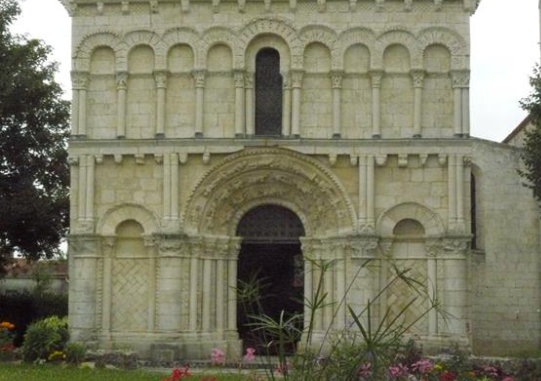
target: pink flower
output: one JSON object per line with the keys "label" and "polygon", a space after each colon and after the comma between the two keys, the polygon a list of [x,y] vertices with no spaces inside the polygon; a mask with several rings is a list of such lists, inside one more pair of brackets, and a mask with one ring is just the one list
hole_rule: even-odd
{"label": "pink flower", "polygon": [[273,372],[275,375],[282,376],[287,374],[288,370],[288,364],[279,364],[281,365],[276,365],[273,370]]}
{"label": "pink flower", "polygon": [[397,364],[397,365],[390,366],[388,369],[390,378],[397,378],[405,376],[407,376],[409,372],[408,371],[407,367],[401,364]]}
{"label": "pink flower", "polygon": [[416,362],[411,365],[411,369],[422,374],[425,374],[429,372],[433,369],[433,365],[430,361],[429,359],[423,359]]}
{"label": "pink flower", "polygon": [[226,357],[224,352],[222,350],[218,348],[213,348],[215,349],[212,349],[211,357],[211,361],[213,365],[217,365],[222,366],[225,364]]}
{"label": "pink flower", "polygon": [[508,376],[504,378],[503,377],[502,381],[515,381],[513,377],[509,376]]}
{"label": "pink flower", "polygon": [[498,377],[498,369],[493,366],[488,365],[483,368],[483,371],[487,376],[492,377]]}
{"label": "pink flower", "polygon": [[371,364],[372,363],[369,362],[362,364],[359,370],[359,376],[362,378],[366,378],[370,377],[372,373]]}
{"label": "pink flower", "polygon": [[255,358],[255,354],[256,350],[253,348],[249,347],[246,349],[246,353],[244,357],[244,361],[248,362],[252,362]]}

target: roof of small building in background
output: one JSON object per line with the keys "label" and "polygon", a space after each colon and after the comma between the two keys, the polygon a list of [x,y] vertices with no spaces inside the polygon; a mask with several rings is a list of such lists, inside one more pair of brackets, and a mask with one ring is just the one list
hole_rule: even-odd
{"label": "roof of small building in background", "polygon": [[532,118],[531,114],[529,114],[509,135],[501,142],[504,143],[509,143],[512,139],[529,125],[532,120]]}

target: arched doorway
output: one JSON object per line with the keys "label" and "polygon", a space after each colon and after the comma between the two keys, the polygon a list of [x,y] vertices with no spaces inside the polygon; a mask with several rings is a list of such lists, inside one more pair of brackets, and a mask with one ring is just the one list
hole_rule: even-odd
{"label": "arched doorway", "polygon": [[[244,347],[255,347],[258,353],[272,355],[276,354],[276,346],[266,346],[274,338],[268,330],[255,329],[253,324],[259,321],[252,316],[267,316],[278,322],[282,313],[286,320],[297,314],[294,327],[302,331],[303,318],[304,276],[300,237],[305,235],[303,224],[297,215],[287,208],[275,205],[262,205],[248,211],[241,220],[237,228],[237,234],[242,240],[238,264],[238,315],[237,324]],[[286,349],[289,353],[293,353],[300,334]]]}

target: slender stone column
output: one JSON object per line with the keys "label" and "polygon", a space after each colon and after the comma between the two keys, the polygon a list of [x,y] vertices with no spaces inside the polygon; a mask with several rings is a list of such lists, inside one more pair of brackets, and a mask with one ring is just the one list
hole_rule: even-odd
{"label": "slender stone column", "polygon": [[102,242],[103,267],[102,286],[102,319],[101,323],[102,335],[105,340],[110,340],[111,320],[112,287],[112,261],[114,254],[116,243],[116,237],[105,237]]}
{"label": "slender stone column", "polygon": [[80,222],[86,220],[86,208],[87,176],[87,156],[82,154],[79,158],[79,184],[78,189],[79,187],[78,202],[78,219]]}
{"label": "slender stone column", "polygon": [[456,158],[456,208],[457,228],[460,232],[464,231],[465,226],[464,211],[464,159],[463,155],[457,155]]}
{"label": "slender stone column", "polygon": [[387,311],[388,305],[387,294],[389,293],[385,289],[389,281],[389,260],[391,255],[392,241],[387,239],[380,242],[380,249],[381,253],[380,262],[379,287],[379,290],[382,290],[379,300],[379,316],[380,322],[385,315]]}
{"label": "slender stone column", "polygon": [[367,179],[366,184],[367,188],[366,195],[366,218],[368,226],[373,229],[375,225],[375,159],[374,155],[367,155]]}
{"label": "slender stone column", "polygon": [[81,76],[79,72],[71,71],[72,89],[72,95],[71,118],[71,135],[75,136],[79,135],[79,89],[84,86],[84,82],[80,78]]}
{"label": "slender stone column", "polygon": [[203,259],[203,293],[202,300],[203,304],[202,309],[202,331],[206,332],[210,331],[210,317],[211,302],[213,298],[212,291],[212,280],[211,276],[212,272],[212,267],[214,260],[207,258]]}
{"label": "slender stone column", "polygon": [[172,152],[171,157],[170,165],[171,165],[170,171],[171,175],[171,197],[170,206],[171,210],[170,215],[172,220],[179,220],[179,159],[178,154]]}
{"label": "slender stone column", "polygon": [[424,71],[417,70],[412,72],[413,85],[414,91],[414,110],[413,133],[413,138],[420,138],[422,135],[422,100],[423,86],[425,74]]}
{"label": "slender stone column", "polygon": [[85,221],[92,223],[94,219],[94,181],[95,177],[94,175],[95,163],[95,159],[93,155],[88,155],[86,165],[87,165],[87,169],[86,173],[87,177],[86,186],[87,184],[86,199],[86,206]]}
{"label": "slender stone column", "polygon": [[118,72],[116,80],[117,80],[117,138],[121,139],[126,137],[126,101],[128,76],[128,72]]}
{"label": "slender stone column", "polygon": [[456,213],[457,209],[456,206],[457,202],[456,185],[456,177],[457,179],[456,170],[456,155],[449,155],[448,158],[448,226],[449,230],[454,230],[456,227]]}
{"label": "slender stone column", "polygon": [[[466,137],[470,136],[470,104],[469,87],[463,87],[462,92],[462,110],[463,116],[462,135]],[[469,77],[468,79],[468,86],[469,86]]]}
{"label": "slender stone column", "polygon": [[[333,316],[333,310],[335,306],[336,300],[334,296],[334,289],[333,268],[331,268],[326,270],[324,274],[324,288],[326,296],[325,303],[326,304],[323,308],[324,316],[324,320],[323,329],[326,330],[332,328]],[[331,260],[325,259],[326,264]]]}
{"label": "slender stone column", "polygon": [[469,82],[470,76],[469,71],[465,70],[461,71],[455,71],[451,72],[454,96],[454,132],[455,136],[469,135]]}
{"label": "slender stone column", "polygon": [[144,244],[146,248],[148,259],[148,277],[149,281],[148,290],[148,331],[151,332],[156,329],[156,324],[155,320],[156,312],[156,268],[157,250],[156,241],[154,237],[150,236],[144,236]]}
{"label": "slender stone column", "polygon": [[448,325],[451,334],[462,336],[466,335],[467,302],[467,266],[466,255],[471,238],[469,235],[464,237],[448,238],[444,240],[445,259],[444,264],[444,272],[445,309],[452,316],[449,320]]}
{"label": "slender stone column", "polygon": [[341,252],[339,256],[337,256],[337,260],[336,264],[334,268],[334,278],[336,283],[335,290],[336,288],[335,307],[337,309],[335,326],[340,330],[342,330],[346,328],[345,324],[346,320],[346,270],[344,254]]}
{"label": "slender stone column", "polygon": [[[438,280],[437,277],[437,257],[441,249],[439,243],[435,240],[427,240],[425,245],[427,253],[427,273],[428,291],[429,303],[432,303],[428,307],[432,307],[432,304],[436,301],[438,292],[437,287]],[[428,313],[428,330],[430,335],[436,335],[438,332],[438,322],[437,309],[431,308]]]}
{"label": "slender stone column", "polygon": [[70,190],[72,195],[73,195],[70,199],[70,219],[74,220],[78,220],[78,209],[77,211],[78,203],[78,196],[79,192],[78,188],[79,182],[79,156],[68,156],[68,162],[70,166]]}
{"label": "slender stone column", "polygon": [[[351,305],[356,314],[360,315],[361,320],[366,324],[368,321],[368,312],[367,310],[368,302],[374,302],[374,282],[378,279],[375,271],[369,267],[369,262],[375,259],[378,246],[378,238],[374,235],[365,235],[351,238],[349,257],[347,259],[347,264],[351,269],[346,268],[346,274],[350,273],[353,278],[347,281],[348,286],[352,281],[352,288],[348,296],[348,305]],[[383,262],[381,257],[379,262]],[[370,317],[374,318],[375,314]]]}
{"label": "slender stone column", "polygon": [[246,132],[249,137],[255,135],[255,104],[254,81],[254,73],[247,72],[245,75],[245,90],[246,120],[245,119],[246,127]]}
{"label": "slender stone column", "polygon": [[237,259],[230,257],[228,261],[228,287],[227,291],[228,295],[228,318],[227,327],[228,331],[236,333],[237,327]]}
{"label": "slender stone column", "polygon": [[291,71],[292,89],[292,126],[291,133],[292,137],[296,138],[300,138],[300,125],[301,103],[301,96],[302,82],[304,71]]}
{"label": "slender stone column", "polygon": [[171,219],[171,155],[165,154],[163,158],[163,218],[166,222]]}
{"label": "slender stone column", "polygon": [[206,74],[206,70],[197,70],[193,72],[195,83],[195,93],[196,97],[195,112],[195,137],[201,137],[205,134],[203,133],[204,113],[204,95]]}
{"label": "slender stone column", "polygon": [[163,138],[165,135],[165,108],[166,98],[167,76],[167,72],[163,71],[158,71],[154,73],[156,85],[157,95],[156,130],[155,134],[157,138]]}
{"label": "slender stone column", "polygon": [[371,71],[370,74],[372,90],[372,138],[381,138],[381,128],[380,124],[381,112],[381,82],[383,75],[383,71]]}
{"label": "slender stone column", "polygon": [[341,138],[341,89],[342,85],[343,73],[341,72],[333,72],[331,75],[332,84],[333,102],[333,138]]}
{"label": "slender stone column", "polygon": [[362,229],[367,223],[366,217],[367,204],[366,206],[367,198],[367,159],[366,155],[360,155],[358,160],[359,160],[358,167],[359,165],[359,182],[358,186],[359,188],[359,197],[358,201],[359,205],[359,227]]}
{"label": "slender stone column", "polygon": [[313,292],[314,294],[313,285],[313,271],[312,262],[306,258],[310,258],[310,251],[303,242],[304,266],[304,323],[304,327],[306,331],[309,327],[310,321],[310,317],[312,312],[309,307],[313,302]]}
{"label": "slender stone column", "polygon": [[191,303],[191,297],[186,295],[191,290],[186,290],[184,279],[192,274],[189,270],[189,254],[186,252],[188,248],[184,237],[178,234],[172,234],[168,232],[160,237],[160,241],[156,239],[159,249],[159,256],[157,257],[156,272],[156,292],[155,296],[158,314],[155,323],[155,328],[161,332],[165,332],[177,334],[179,330],[187,330],[193,320],[184,321],[181,318],[181,313],[185,313],[184,301]]}
{"label": "slender stone column", "polygon": [[224,300],[224,286],[225,282],[224,278],[225,272],[224,263],[225,263],[224,259],[218,259],[216,266],[216,328],[220,335],[224,335],[223,334],[225,330],[224,307],[225,309]]}
{"label": "slender stone column", "polygon": [[78,101],[79,108],[78,117],[79,115],[78,132],[77,130],[79,136],[86,136],[86,89],[88,85],[88,72],[79,72],[77,75],[77,86],[79,90],[79,103]]}
{"label": "slender stone column", "polygon": [[289,136],[291,133],[291,79],[289,73],[282,73],[283,81],[283,94],[282,117],[282,136]]}
{"label": "slender stone column", "polygon": [[190,262],[190,291],[189,314],[189,328],[191,332],[195,332],[198,328],[197,321],[197,305],[198,273],[198,268],[199,262],[198,253],[192,251],[192,256]]}
{"label": "slender stone column", "polygon": [[244,80],[245,75],[243,71],[235,71],[234,74],[235,96],[235,136],[240,137],[244,136],[245,132],[245,127],[244,120],[245,114],[244,95],[245,91],[244,86],[245,81]]}

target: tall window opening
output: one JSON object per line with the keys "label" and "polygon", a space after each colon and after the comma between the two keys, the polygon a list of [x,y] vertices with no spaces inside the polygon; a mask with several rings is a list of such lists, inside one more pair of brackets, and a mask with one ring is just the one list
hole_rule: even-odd
{"label": "tall window opening", "polygon": [[284,348],[290,354],[294,352],[303,328],[304,271],[301,248],[299,237],[305,235],[303,224],[297,215],[288,209],[275,205],[262,205],[247,212],[241,220],[237,228],[237,234],[242,240],[238,264],[238,315],[237,324],[244,347],[255,347],[258,353],[268,355],[276,355],[279,348],[271,342],[277,339],[275,330],[258,329],[257,323],[262,323],[253,316],[269,316],[275,321],[279,321],[282,313],[284,320],[297,316],[292,322],[288,335],[292,335],[296,338]]}
{"label": "tall window opening", "polygon": [[266,48],[259,51],[256,57],[255,90],[256,94],[255,125],[255,134],[261,136],[280,136],[282,129],[282,88],[283,80],[280,71],[280,56],[277,50],[270,48]]}

